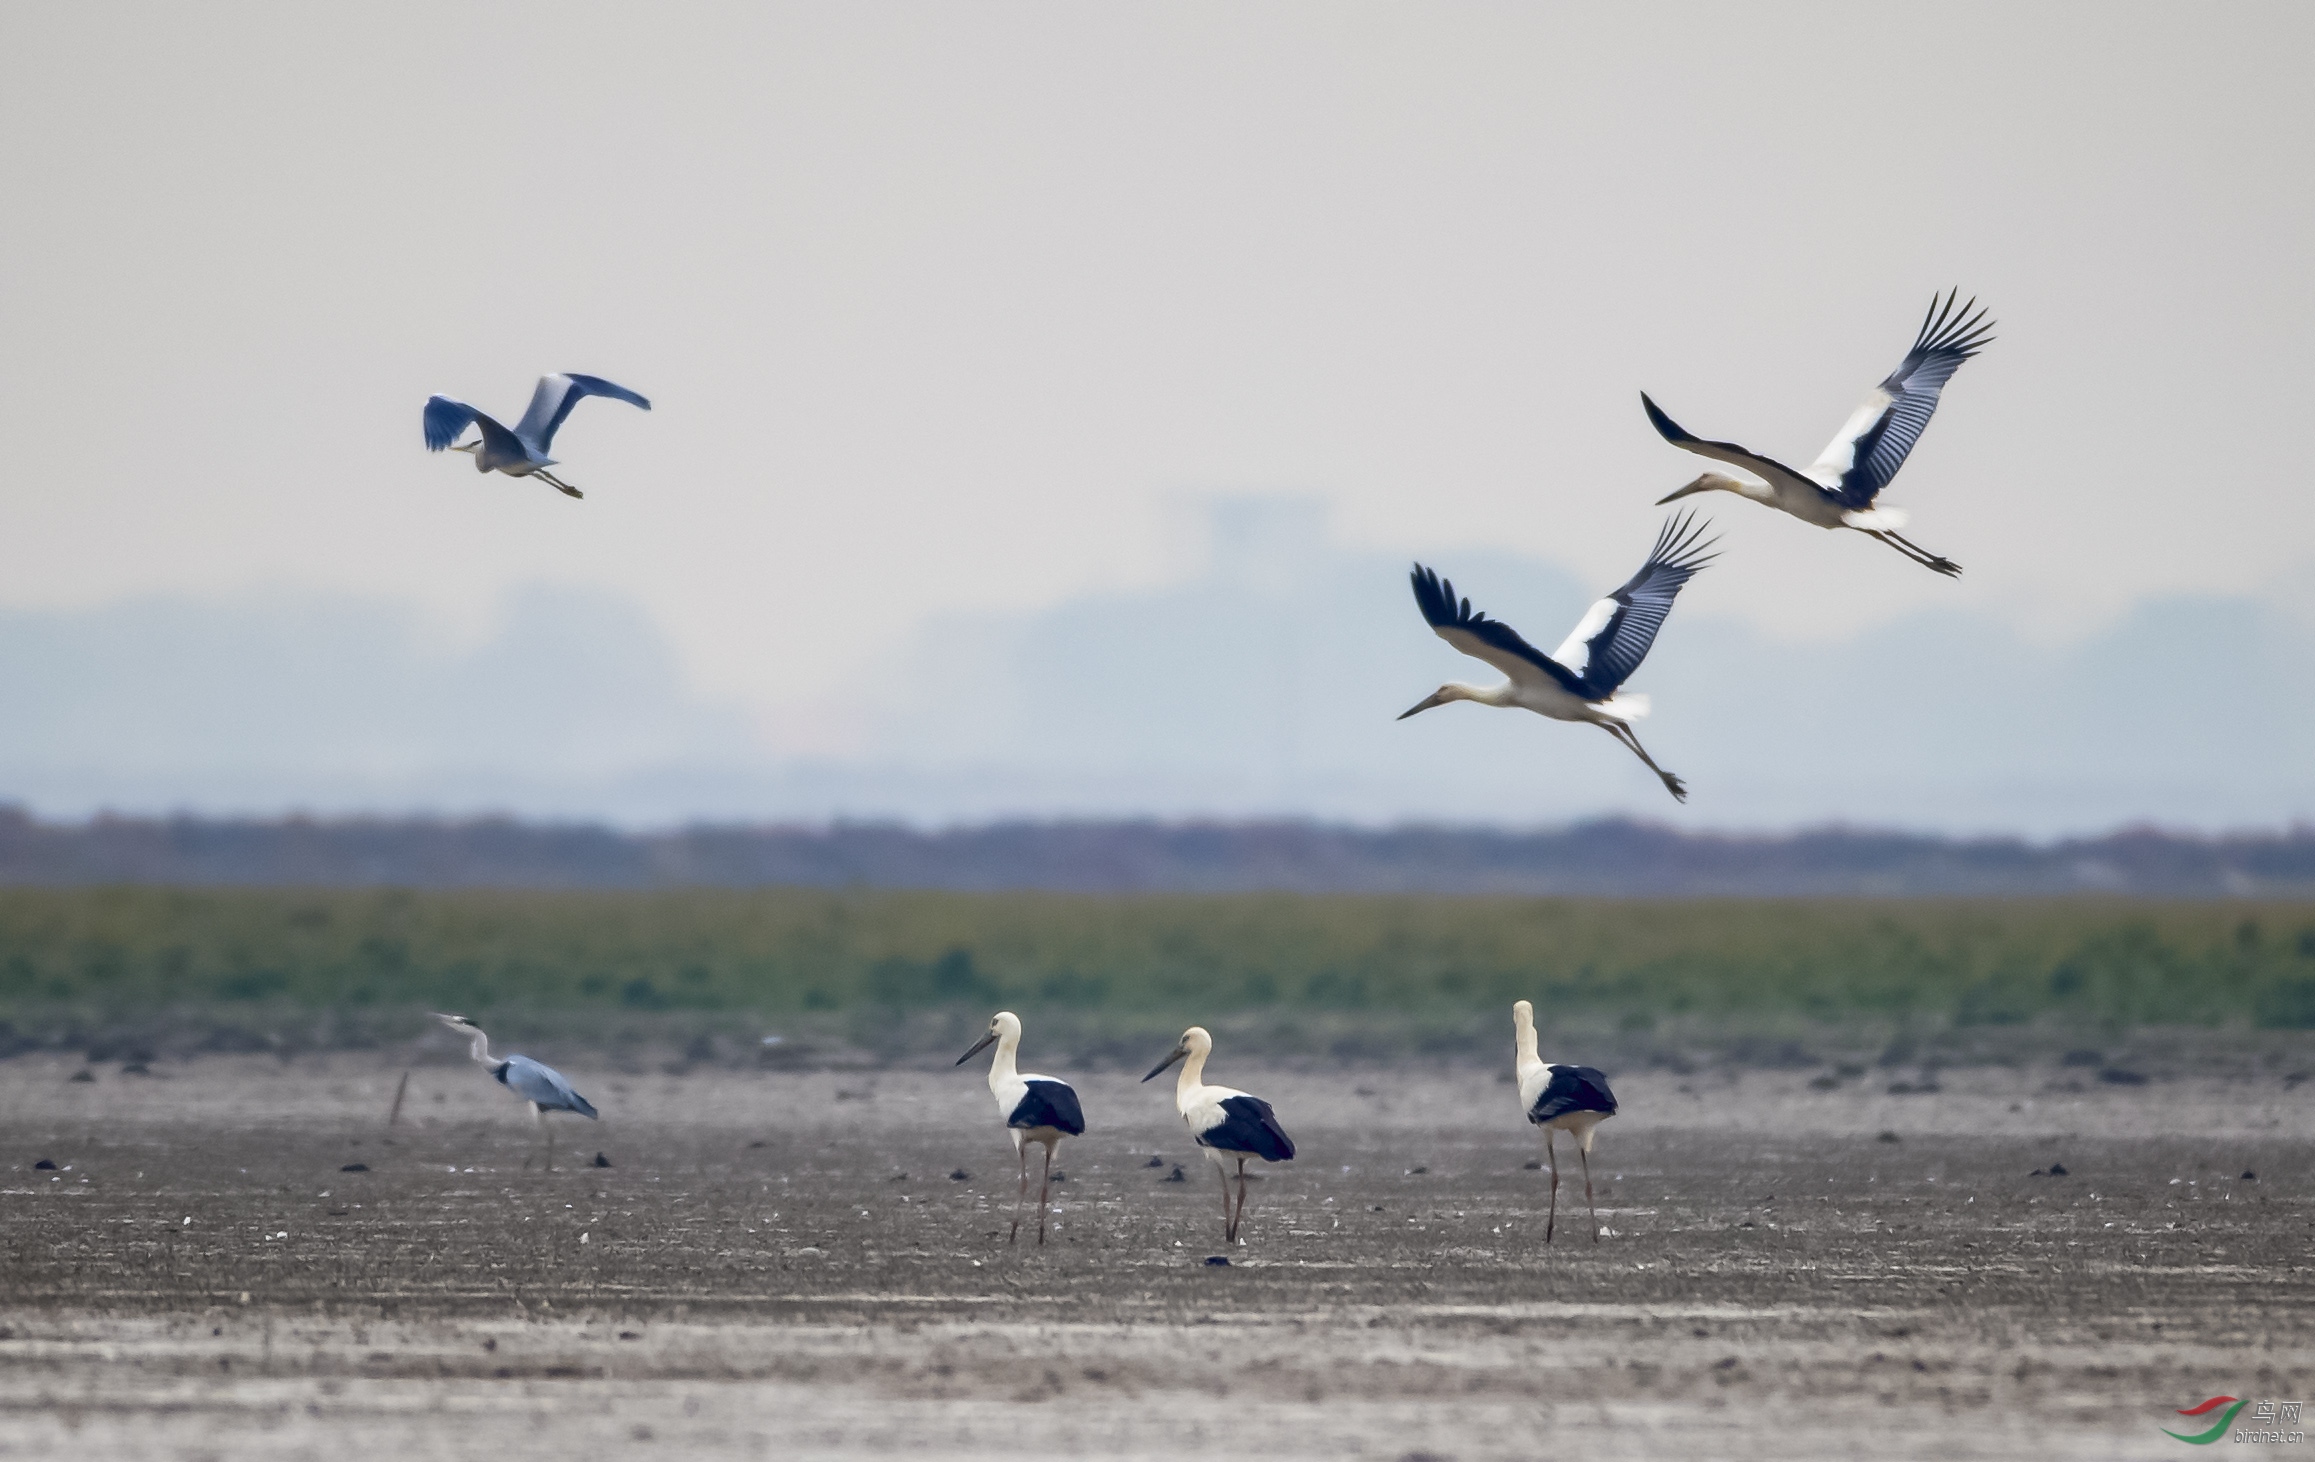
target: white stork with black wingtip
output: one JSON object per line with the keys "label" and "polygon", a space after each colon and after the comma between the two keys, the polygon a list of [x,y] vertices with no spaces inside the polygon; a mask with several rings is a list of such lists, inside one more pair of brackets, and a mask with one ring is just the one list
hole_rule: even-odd
{"label": "white stork with black wingtip", "polygon": [[1741,469],[1741,478],[1708,472],[1661,500],[1660,505],[1700,491],[1729,491],[1780,510],[1820,528],[1860,530],[1937,573],[1957,577],[1960,566],[1913,543],[1897,531],[1907,522],[1901,509],[1873,505],[1919,440],[1938,404],[1942,388],[1962,364],[1991,342],[1992,323],[1974,299],[1955,310],[1953,291],[1941,301],[1934,299],[1914,344],[1899,366],[1871,392],[1811,467],[1801,472],[1733,443],[1700,439],[1678,426],[1643,392],[1643,406],[1658,432],[1671,444]]}
{"label": "white stork with black wingtip", "polygon": [[1556,720],[1600,725],[1642,760],[1678,801],[1686,801],[1686,784],[1657,765],[1643,748],[1628,722],[1648,713],[1647,698],[1616,693],[1644,660],[1681,587],[1714,557],[1699,540],[1707,525],[1692,525],[1692,514],[1666,522],[1646,563],[1625,585],[1595,603],[1554,654],[1545,657],[1508,625],[1471,610],[1468,599],[1457,601],[1452,584],[1418,563],[1410,576],[1418,606],[1436,633],[1459,651],[1489,663],[1510,678],[1494,688],[1450,683],[1404,713],[1398,720],[1458,699],[1502,708],[1522,708]]}
{"label": "white stork with black wingtip", "polygon": [[1559,1183],[1555,1133],[1566,1130],[1575,1140],[1583,1170],[1594,1241],[1599,1242],[1599,1228],[1588,1166],[1588,1155],[1598,1123],[1616,1114],[1618,1105],[1603,1073],[1593,1067],[1543,1062],[1539,1056],[1532,1004],[1524,999],[1513,1004],[1516,1046],[1515,1070],[1521,1102],[1529,1121],[1543,1130],[1552,1185],[1545,1243],[1551,1242],[1556,1222],[1556,1194]]}
{"label": "white stork with black wingtip", "polygon": [[[512,430],[470,405],[439,395],[429,397],[423,412],[424,438],[429,451],[455,450],[472,454],[478,472],[498,471],[514,477],[535,476],[575,499],[584,494],[545,469],[557,464],[549,454],[555,434],[578,401],[592,395],[624,401],[648,412],[651,403],[639,394],[598,377],[572,372],[542,376],[525,415]],[[456,439],[471,424],[481,433],[475,441],[460,443]]]}
{"label": "white stork with black wingtip", "polygon": [[[1203,1084],[1202,1073],[1213,1042],[1205,1028],[1189,1027],[1173,1051],[1142,1079],[1147,1083],[1178,1061],[1184,1064],[1177,1081],[1175,1104],[1193,1139],[1221,1174],[1225,1209],[1225,1242],[1237,1243],[1247,1192],[1246,1163],[1258,1159],[1268,1164],[1294,1159],[1295,1145],[1278,1122],[1270,1103],[1236,1089]],[[1237,1178],[1236,1205],[1233,1209],[1230,1183],[1233,1167]]]}
{"label": "white stork with black wingtip", "polygon": [[547,1112],[567,1112],[597,1120],[598,1112],[561,1073],[520,1053],[497,1059],[490,1053],[487,1034],[465,1016],[436,1013],[436,1018],[451,1029],[470,1038],[470,1057],[488,1071],[498,1082],[527,1102],[535,1125],[545,1130],[547,1171],[553,1171],[553,1131],[542,1119]]}
{"label": "white stork with black wingtip", "polygon": [[997,1046],[987,1082],[1014,1144],[1020,1164],[1020,1180],[1009,1243],[1016,1241],[1020,1224],[1020,1206],[1026,1195],[1026,1146],[1041,1143],[1045,1152],[1039,1208],[1038,1243],[1044,1245],[1054,1150],[1062,1137],[1083,1135],[1085,1126],[1080,1104],[1071,1086],[1053,1077],[1016,1071],[1016,1053],[1023,1028],[1016,1014],[1001,1011],[992,1018],[987,1034],[956,1061],[959,1066],[992,1044]]}

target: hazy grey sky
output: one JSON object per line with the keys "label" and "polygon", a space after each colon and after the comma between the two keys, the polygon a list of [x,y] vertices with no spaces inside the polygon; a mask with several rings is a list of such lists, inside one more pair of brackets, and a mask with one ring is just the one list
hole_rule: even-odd
{"label": "hazy grey sky", "polygon": [[[895,692],[879,668],[937,616],[1044,607],[1097,588],[1171,583],[1191,568],[1184,500],[1213,490],[1296,490],[1326,499],[1349,547],[1454,564],[1458,550],[1544,558],[1603,588],[1629,572],[1666,493],[1699,465],[1658,442],[1637,408],[1643,386],[1691,428],[1806,461],[1905,348],[1931,291],[1955,283],[1993,306],[2002,338],[1960,374],[1894,492],[1921,542],[1968,565],[1952,584],[1877,547],[1726,500],[1727,557],[1681,603],[1775,639],[1847,639],[1930,605],[2008,621],[2041,644],[2107,631],[2149,596],[2201,592],[2305,602],[2315,543],[2305,437],[2315,338],[2315,10],[2305,6],[1712,7],[1326,4],[0,6],[0,608],[66,610],[151,594],[311,588],[409,600],[475,632],[507,591],[538,582],[617,593],[651,616],[701,695],[745,707],[771,753],[837,754]],[[652,395],[656,411],[582,405],[558,445],[583,504],[421,450],[418,408],[436,390],[515,414],[541,371],[592,370]],[[2148,667],[2150,687],[2229,702],[2173,661]]]}

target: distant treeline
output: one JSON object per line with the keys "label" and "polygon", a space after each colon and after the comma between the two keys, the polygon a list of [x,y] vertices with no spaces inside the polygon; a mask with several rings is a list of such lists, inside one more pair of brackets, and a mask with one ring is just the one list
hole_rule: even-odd
{"label": "distant treeline", "polygon": [[584,889],[847,887],[1103,893],[1425,893],[1596,896],[2015,896],[2105,892],[2167,898],[2315,896],[2315,830],[2202,837],[2138,829],[2038,846],[2015,838],[1961,838],[1836,828],[1772,836],[1696,834],[1620,819],[1528,832],[1459,827],[1364,829],[1299,822],[1167,823],[1152,821],[1009,823],[932,832],[885,824],[784,827],[697,826],[654,834],[508,820],[101,818],[85,823],[49,823],[0,807],[0,886],[155,885]]}

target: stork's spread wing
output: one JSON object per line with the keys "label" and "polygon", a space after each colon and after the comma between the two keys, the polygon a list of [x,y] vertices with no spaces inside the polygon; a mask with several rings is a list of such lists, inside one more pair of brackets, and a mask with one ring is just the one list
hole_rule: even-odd
{"label": "stork's spread wing", "polygon": [[1850,508],[1863,509],[1887,486],[1909,455],[1935,411],[1944,385],[1963,363],[1990,342],[1993,324],[1973,300],[1954,310],[1954,291],[1941,302],[1934,298],[1914,344],[1899,366],[1871,393],[1812,466],[1809,474]]}
{"label": "stork's spread wing", "polygon": [[1787,481],[1813,488],[1822,486],[1806,475],[1772,458],[1766,457],[1733,443],[1702,439],[1680,427],[1643,391],[1643,406],[1651,422],[1667,442],[1699,455],[1736,466],[1770,482]]}
{"label": "stork's spread wing", "polygon": [[573,373],[543,376],[539,381],[528,409],[514,432],[543,456],[550,450],[553,436],[578,401],[590,395],[611,397],[649,411],[651,402],[639,394],[597,377]]}
{"label": "stork's spread wing", "polygon": [[1457,601],[1452,584],[1418,563],[1410,574],[1414,595],[1425,619],[1440,637],[1463,653],[1485,661],[1515,681],[1533,683],[1546,679],[1571,693],[1581,694],[1584,688],[1577,676],[1533,647],[1509,626],[1471,609],[1468,599]]}
{"label": "stork's spread wing", "polygon": [[1594,604],[1552,658],[1582,679],[1588,700],[1604,698],[1622,684],[1640,667],[1680,590],[1714,555],[1703,551],[1712,545],[1698,541],[1709,524],[1695,525],[1691,513],[1666,522],[1646,563],[1625,585]]}

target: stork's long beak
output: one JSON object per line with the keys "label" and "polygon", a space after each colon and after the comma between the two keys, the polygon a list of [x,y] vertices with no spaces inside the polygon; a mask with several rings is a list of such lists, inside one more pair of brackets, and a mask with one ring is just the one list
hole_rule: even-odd
{"label": "stork's long beak", "polygon": [[1658,506],[1664,505],[1693,494],[1710,489],[1711,484],[1702,477],[1657,501]]}
{"label": "stork's long beak", "polygon": [[1418,713],[1445,703],[1446,699],[1444,691],[1435,693],[1399,716],[1396,720],[1404,720]]}
{"label": "stork's long beak", "polygon": [[977,1054],[991,1045],[997,1040],[996,1032],[990,1032],[984,1036],[961,1056],[955,1064],[960,1066]]}
{"label": "stork's long beak", "polygon": [[1173,1052],[1153,1069],[1142,1079],[1145,1083],[1161,1074],[1171,1066],[1185,1057],[1187,1053],[1186,1048],[1178,1046]]}

